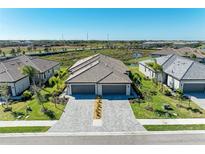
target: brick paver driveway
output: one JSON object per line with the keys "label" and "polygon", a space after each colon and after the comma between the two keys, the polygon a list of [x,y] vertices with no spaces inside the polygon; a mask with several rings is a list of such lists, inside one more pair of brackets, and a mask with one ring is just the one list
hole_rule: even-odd
{"label": "brick paver driveway", "polygon": [[145,131],[144,127],[141,126],[137,121],[134,116],[130,106],[128,100],[116,100],[104,99],[102,100],[103,104],[102,121],[102,126],[93,126],[93,104],[95,100],[93,99],[77,99],[73,100],[70,100],[65,109],[65,111],[61,118],[49,131],[50,132],[106,132],[139,131]]}

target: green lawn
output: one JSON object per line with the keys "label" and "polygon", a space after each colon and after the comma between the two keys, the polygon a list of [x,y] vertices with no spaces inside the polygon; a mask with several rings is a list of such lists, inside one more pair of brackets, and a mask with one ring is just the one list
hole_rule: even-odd
{"label": "green lawn", "polygon": [[205,130],[205,124],[198,124],[196,125],[143,125],[143,127],[144,127],[149,131],[171,131],[186,130]]}
{"label": "green lawn", "polygon": [[[189,101],[187,100],[179,101],[181,100],[175,99],[177,98],[173,96],[171,97],[165,96],[164,94],[160,92],[159,88],[155,86],[155,84],[150,80],[145,80],[143,77],[144,75],[138,71],[138,67],[130,67],[131,72],[135,74],[136,73],[138,73],[142,78],[142,85],[140,90],[143,92],[154,91],[158,92],[157,93],[157,94],[153,96],[152,95],[150,100],[145,100],[145,103],[140,103],[142,104],[136,103],[131,103],[131,106],[133,111],[136,118],[141,118],[141,119],[145,118],[149,119],[150,118],[156,119],[157,118],[204,118],[205,116],[205,110],[202,109],[197,105],[193,102],[191,101],[189,107]],[[166,115],[165,114],[160,116],[153,111],[150,111],[144,108],[147,107],[149,105],[155,110],[157,110],[164,111],[163,106],[165,104],[169,104],[173,109],[174,110],[169,112],[176,114],[178,116],[174,116],[170,117]],[[177,104],[183,106],[183,108],[178,107]]]}
{"label": "green lawn", "polygon": [[[14,104],[10,105],[12,107],[12,111],[21,112],[24,114],[22,118],[18,120],[49,120],[50,118],[42,112],[41,113],[41,108],[42,108],[40,104],[35,101],[35,99],[33,99],[33,100],[25,102],[18,102]],[[45,102],[45,107],[55,112],[55,119],[59,119],[62,113],[65,106],[65,105],[58,104],[57,107],[59,108],[56,108],[54,103],[48,102],[46,104]],[[16,119],[12,114],[11,112],[4,112],[2,106],[0,106],[0,120],[16,120]],[[29,106],[30,106],[32,110],[29,114],[28,116],[30,117],[26,118],[26,107]]]}
{"label": "green lawn", "polygon": [[44,132],[49,131],[47,130],[51,127],[42,126],[44,127],[39,126],[29,127],[31,126],[28,126],[24,127],[0,127],[0,133],[29,133],[40,132]]}
{"label": "green lawn", "polygon": [[[41,113],[42,106],[37,102],[35,98],[31,98],[33,99],[26,101],[14,102],[8,107],[12,107],[12,112],[6,112],[4,112],[4,108],[0,105],[0,120],[16,120],[16,117],[11,113],[14,112],[22,113],[23,115],[19,120],[50,120],[49,116],[48,116],[42,112]],[[44,106],[49,110],[53,111],[55,116],[52,120],[59,119],[61,116],[65,107],[65,105],[61,104],[57,104],[57,106],[55,106],[55,104],[49,101],[48,101],[44,103]],[[56,90],[58,89],[57,85],[52,86],[54,87],[50,87],[48,86],[42,89],[41,92],[43,94],[51,94]],[[63,86],[65,80],[68,76],[67,74],[60,80],[59,87]],[[28,105],[32,110],[27,116],[26,109]],[[62,71],[64,71],[67,69],[65,68],[61,68]]]}

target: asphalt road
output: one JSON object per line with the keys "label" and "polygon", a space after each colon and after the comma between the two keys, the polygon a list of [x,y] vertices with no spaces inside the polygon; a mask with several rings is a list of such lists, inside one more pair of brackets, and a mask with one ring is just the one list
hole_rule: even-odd
{"label": "asphalt road", "polygon": [[191,133],[173,133],[175,134],[169,133],[152,133],[148,132],[150,133],[146,133],[114,134],[86,134],[88,135],[82,134],[75,135],[69,134],[54,134],[50,133],[44,134],[30,134],[20,135],[22,134],[2,135],[0,137],[0,144],[5,145],[9,144],[38,145],[74,145],[78,144],[83,145],[94,145],[98,144],[109,145],[122,145],[120,144],[127,145],[133,144],[142,145],[157,145],[161,144],[166,145],[177,145],[192,144],[196,145],[201,144],[205,144],[205,132]]}

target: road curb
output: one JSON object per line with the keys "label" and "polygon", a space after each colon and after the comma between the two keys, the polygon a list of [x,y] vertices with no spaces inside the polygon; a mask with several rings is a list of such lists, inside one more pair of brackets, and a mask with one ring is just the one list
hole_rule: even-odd
{"label": "road curb", "polygon": [[37,136],[112,136],[135,135],[153,135],[174,134],[172,135],[179,134],[205,134],[205,131],[203,130],[196,130],[194,131],[148,131],[130,132],[76,132],[70,133],[66,132],[56,133],[23,133],[14,133],[0,134],[0,138],[3,137],[16,137]]}

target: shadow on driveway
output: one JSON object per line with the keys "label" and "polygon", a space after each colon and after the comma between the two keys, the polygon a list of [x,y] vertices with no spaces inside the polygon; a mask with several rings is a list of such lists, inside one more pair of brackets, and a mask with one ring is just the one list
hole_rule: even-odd
{"label": "shadow on driveway", "polygon": [[[104,95],[103,94],[102,99],[113,100],[126,100],[131,96],[119,95]],[[91,99],[89,100],[96,99],[97,96],[95,95],[89,95],[84,94],[80,95],[73,95],[70,97],[76,100],[80,100],[89,99],[87,100]]]}
{"label": "shadow on driveway", "polygon": [[205,109],[205,93],[186,93],[186,95],[190,96],[191,100],[201,107],[201,108]]}

